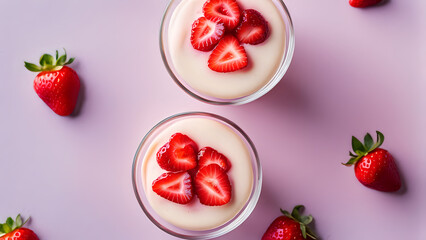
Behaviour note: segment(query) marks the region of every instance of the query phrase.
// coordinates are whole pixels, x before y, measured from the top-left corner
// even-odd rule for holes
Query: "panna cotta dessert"
[[[293,31],[290,16],[281,0],[181,0],[176,2],[170,17],[165,16],[162,28],[162,43],[164,48],[163,58],[172,75],[181,87],[197,98],[213,103],[244,103],[255,99],[266,93],[281,79],[288,67],[292,56],[294,45]]]
[[[150,219],[165,231],[177,236],[215,237],[233,229],[246,219],[253,209],[260,194],[261,176],[261,170],[254,147],[244,133],[235,125],[227,120],[215,115],[204,113],[191,113],[178,115],[163,121],[150,132],[141,144],[135,157],[134,170],[134,184],[138,199]]]

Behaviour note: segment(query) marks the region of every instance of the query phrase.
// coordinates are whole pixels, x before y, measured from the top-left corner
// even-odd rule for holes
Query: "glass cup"
[[[248,103],[262,96],[268,92],[282,79],[288,68],[292,59],[295,44],[294,31],[292,21],[290,15],[286,6],[282,0],[271,0],[276,7],[278,9],[285,27],[285,37],[284,35],[285,43],[284,52],[279,65],[273,77],[262,87],[248,95],[232,99],[224,98],[219,98],[207,95],[200,92],[195,89],[185,81],[182,76],[179,75],[172,61],[169,49],[169,27],[173,12],[182,1],[188,1],[186,0],[171,0],[165,11],[161,24],[160,35],[160,48],[163,61],[165,66],[173,80],[175,81],[178,86],[191,96],[201,101],[208,103],[220,105],[235,105]],[[188,26],[189,29],[192,26]]]
[[[223,117],[209,113],[199,112],[190,112],[173,115],[161,121],[152,128],[145,136],[142,140],[135,154],[132,169],[132,176],[133,188],[137,199],[142,209],[146,215],[157,227],[170,234],[176,237],[187,239],[208,239],[218,237],[231,231],[237,227],[246,220],[253,210],[260,196],[262,181],[262,171],[260,162],[255,147],[247,135],[234,123]],[[205,118],[216,121],[230,128],[242,141],[249,153],[252,172],[253,176],[251,186],[251,191],[248,199],[236,215],[223,224],[212,229],[204,230],[189,230],[177,227],[161,217],[150,204],[144,189],[143,174],[143,162],[150,146],[161,132],[173,124],[180,121],[189,118]]]

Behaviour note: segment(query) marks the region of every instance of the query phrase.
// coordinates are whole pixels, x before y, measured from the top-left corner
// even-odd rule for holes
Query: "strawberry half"
[[[212,52],[208,60],[208,67],[212,70],[218,72],[230,72],[239,70],[247,66],[248,60],[244,47],[240,45],[239,41],[235,37],[231,35],[227,35],[221,39],[216,48]]]
[[[235,31],[235,35],[240,42],[254,45],[259,44],[265,41],[268,36],[269,30],[267,21],[264,18],[259,12],[253,9],[245,9],[242,14],[242,21],[237,27]]]
[[[237,26],[240,21],[241,12],[239,6],[235,0],[207,0],[203,7],[203,12],[205,17],[215,22],[219,22],[219,21],[223,23],[227,30],[232,30]]]
[[[200,169],[195,177],[195,189],[199,199],[202,204],[212,206],[218,206],[223,205],[229,202],[231,198],[231,185],[228,176],[223,169],[216,164],[212,164],[207,166]]]
[[[157,179],[153,181],[152,186],[152,190],[162,197],[173,202],[181,204],[186,204],[192,200],[193,196],[193,190],[191,176],[186,172],[181,172],[177,173],[165,173],[161,175]]]
[[[211,164],[216,164],[222,168],[225,172],[228,172],[231,167],[231,163],[229,162],[228,158],[214,149],[210,147],[205,147],[200,150],[198,154],[198,167],[201,168]]]
[[[201,17],[194,21],[192,26],[191,35],[190,41],[194,49],[202,51],[209,51],[213,49],[217,44],[223,36],[225,32],[225,28],[223,24],[209,20],[205,17]]]
[[[175,133],[177,134],[172,135],[169,141],[157,151],[157,161],[160,167],[165,170],[175,172],[182,171],[186,171],[195,168],[197,165],[197,155],[198,147],[196,143],[190,138],[186,135],[179,133]]]

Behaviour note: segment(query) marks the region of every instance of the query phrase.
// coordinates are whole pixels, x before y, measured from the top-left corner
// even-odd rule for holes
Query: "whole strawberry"
[[[349,4],[353,7],[359,8],[363,8],[375,5],[383,1],[381,0],[349,0]]]
[[[351,157],[349,161],[343,165],[349,166],[354,165],[355,174],[357,178],[363,185],[376,190],[387,192],[393,192],[399,190],[401,186],[400,176],[394,160],[391,154],[387,150],[379,148],[384,141],[384,136],[381,132],[377,131],[377,142],[374,143],[371,135],[367,133],[364,138],[364,144],[360,142],[356,137],[352,136],[352,148],[355,153],[349,152]]]
[[[4,224],[0,224],[0,240],[39,240],[39,239],[35,233],[31,230],[27,228],[25,228],[21,227],[27,222],[22,222],[21,215],[17,215],[15,222],[12,218],[9,217]]]
[[[40,59],[40,66],[31,63],[25,62],[25,67],[29,70],[35,72],[40,72],[34,80],[34,88],[39,97],[57,114],[63,116],[69,115],[73,112],[77,102],[80,88],[80,81],[76,72],[72,69],[66,66],[74,61],[74,57],[67,61],[67,57],[66,53],[61,56],[58,55],[58,51],[56,51],[56,58],[48,54],[44,54]]]
[[[316,239],[315,235],[312,231],[307,225],[313,221],[313,217],[311,215],[307,216],[302,216],[299,211],[300,209],[305,207],[302,205],[296,205],[291,214],[287,211],[280,209],[283,215],[278,217],[273,221],[264,234],[261,240],[295,240]]]

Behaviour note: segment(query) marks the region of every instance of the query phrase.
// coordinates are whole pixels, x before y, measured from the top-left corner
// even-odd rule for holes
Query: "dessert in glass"
[[[243,104],[255,100],[268,92],[282,79],[290,64],[294,49],[294,32],[291,18],[283,0],[171,0],[163,17],[160,33],[160,47],[163,61],[169,73],[176,83],[186,92],[197,99],[208,103],[225,105],[230,104]],[[233,5],[238,5],[234,9]]]
[[[236,228],[251,214],[258,200],[260,194],[262,178],[261,166],[254,145],[246,134],[234,123],[220,116],[209,113],[195,112],[174,115],[163,120],[153,127],[145,136],[139,146],[134,158],[132,173],[133,186],[138,202],[147,216],[157,227],[174,236],[187,239],[208,239],[220,236]]]

